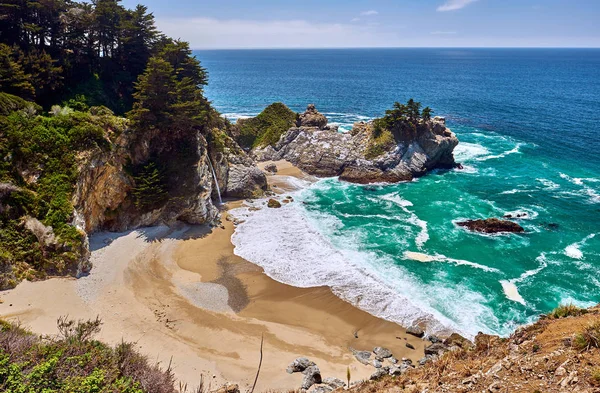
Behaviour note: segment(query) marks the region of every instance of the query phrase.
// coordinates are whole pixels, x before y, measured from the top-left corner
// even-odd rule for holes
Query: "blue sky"
[[[193,49],[220,48],[379,47],[600,47],[600,0],[325,0],[281,1],[269,0],[174,0],[170,1],[148,0],[123,0],[122,5],[133,7],[141,1],[155,14],[158,27],[168,35],[189,41]]]

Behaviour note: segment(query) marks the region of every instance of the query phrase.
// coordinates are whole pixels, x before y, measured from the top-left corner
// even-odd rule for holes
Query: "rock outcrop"
[[[185,142],[185,152],[169,147],[169,141],[159,134],[153,134],[140,141],[127,129],[113,143],[114,147],[108,151],[98,149],[81,152],[78,157],[79,174],[72,200],[75,211],[75,224],[85,232],[90,233],[100,229],[118,231],[144,226],[163,224],[169,225],[178,220],[193,224],[201,224],[213,221],[219,213],[213,201],[219,199],[219,191],[222,196],[243,198],[260,196],[267,186],[266,177],[249,156],[222,130],[214,129],[209,143],[201,133]],[[140,165],[151,158],[158,157],[172,166],[166,169],[170,173],[165,181],[169,197],[164,203],[149,209],[140,209],[132,196],[136,186],[135,180],[127,166]],[[219,144],[213,141],[219,136]]]
[[[511,221],[496,219],[498,218],[489,218],[484,220],[481,219],[477,220],[470,220],[462,222],[458,222],[457,225],[461,226],[473,231],[484,233],[520,233],[524,232],[524,228],[518,224]]]
[[[300,115],[297,123],[299,127],[306,127],[308,128],[315,127],[319,129],[323,129],[327,126],[328,120],[324,115],[317,111],[314,104],[309,104],[305,112]]]
[[[326,122],[313,106],[309,106],[306,113],[300,116],[299,126],[290,128],[279,140],[276,144],[253,149],[251,153],[257,160],[288,160],[309,174],[322,177],[338,176],[342,180],[357,183],[391,182],[406,181],[424,175],[427,171],[437,168],[451,168],[456,166],[452,152],[459,140],[445,125],[445,120],[441,117],[426,121],[420,120],[414,135],[404,135],[388,136],[386,144],[381,142],[373,123],[356,123],[350,133],[340,133],[326,127]]]

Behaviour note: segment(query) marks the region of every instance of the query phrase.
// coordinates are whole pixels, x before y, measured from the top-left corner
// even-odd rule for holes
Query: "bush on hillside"
[[[32,393],[37,392],[71,392],[75,393],[102,392],[143,393],[175,393],[175,378],[170,368],[162,369],[159,364],[151,364],[146,357],[138,353],[132,343],[121,343],[114,348],[92,338],[100,331],[101,322],[98,318],[90,321],[75,321],[60,317],[58,324],[60,334],[56,337],[39,337],[14,324],[0,321],[0,391]]]
[[[239,130],[237,141],[243,148],[264,147],[270,145],[274,145],[286,131],[295,126],[298,118],[298,114],[294,112],[285,105],[281,103],[274,103],[265,108],[259,115],[253,118],[240,120],[238,124]]]
[[[584,314],[588,312],[588,310],[580,308],[571,303],[569,304],[560,305],[547,315],[549,318],[558,319],[567,317],[572,316],[579,316]]]

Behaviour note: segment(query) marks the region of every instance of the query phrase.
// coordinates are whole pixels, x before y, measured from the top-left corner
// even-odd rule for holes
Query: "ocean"
[[[454,157],[465,166],[463,170],[435,171],[412,182],[369,186],[354,185],[331,178],[305,184],[293,194],[296,202],[279,209],[241,210],[235,213],[246,220],[232,237],[237,254],[263,267],[268,275],[280,281],[302,287],[329,285],[338,296],[373,314],[406,326],[422,322],[430,332],[457,331],[472,338],[480,331],[504,336],[562,303],[590,306],[600,302],[600,69],[600,49],[309,49],[305,50],[231,50],[194,52],[210,74],[205,94],[222,114],[233,120],[255,115],[271,103],[281,101],[300,113],[311,102],[345,133],[357,121],[379,117],[395,102],[413,98],[434,109],[434,115],[444,116],[460,141]],[[471,233],[455,224],[461,220],[503,216],[525,214],[518,222],[526,229],[526,234],[490,235]]]

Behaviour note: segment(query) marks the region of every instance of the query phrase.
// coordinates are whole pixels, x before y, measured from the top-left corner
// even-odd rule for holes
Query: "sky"
[[[122,5],[131,8],[141,2],[154,14],[158,28],[169,36],[187,41],[193,49],[274,48],[404,47],[600,47],[600,0],[324,0],[137,0],[123,0]]]

